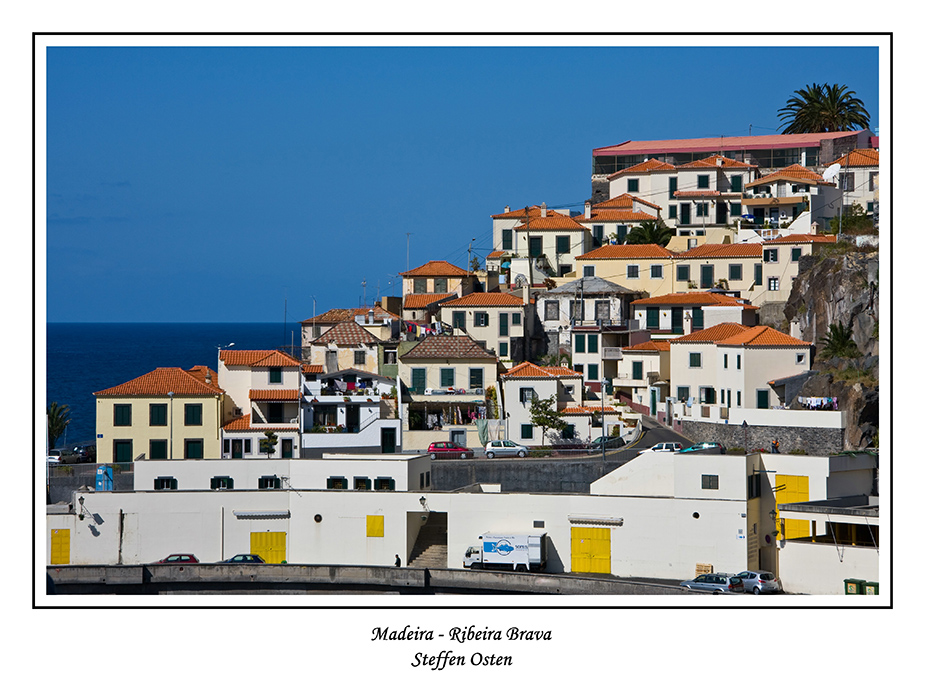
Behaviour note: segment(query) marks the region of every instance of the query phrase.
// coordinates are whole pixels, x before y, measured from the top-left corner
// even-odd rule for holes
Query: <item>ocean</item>
[[[46,403],[55,402],[69,406],[71,421],[64,438],[57,440],[57,448],[95,440],[95,392],[121,384],[160,367],[179,367],[187,369],[200,364],[217,370],[218,347],[234,343],[234,349],[274,349],[300,342],[300,327],[296,322],[285,325],[277,323],[47,323]]]

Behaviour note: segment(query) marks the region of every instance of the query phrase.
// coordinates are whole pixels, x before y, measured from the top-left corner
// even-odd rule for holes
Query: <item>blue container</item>
[[[108,465],[101,465],[97,467],[96,478],[96,491],[112,491],[113,487],[113,474],[112,467]]]

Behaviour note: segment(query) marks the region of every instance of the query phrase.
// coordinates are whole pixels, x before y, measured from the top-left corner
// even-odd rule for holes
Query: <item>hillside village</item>
[[[424,261],[402,272],[402,296],[381,298],[368,308],[329,309],[301,322],[301,346],[293,350],[219,350],[215,367],[163,368],[97,391],[97,464],[106,469],[102,483],[49,513],[49,564],[150,562],[170,551],[193,551],[211,561],[239,552],[262,552],[266,561],[388,565],[396,558],[413,567],[461,568],[462,553],[485,532],[545,532],[552,545],[547,571],[681,580],[702,573],[763,569],[778,573],[788,592],[844,594],[844,580],[878,581],[877,234],[847,232],[847,214],[879,224],[879,138],[863,131],[628,142],[593,149],[590,196],[580,211],[540,204],[491,208],[492,251],[481,261]],[[511,493],[505,486],[524,464],[574,464],[594,458],[598,473],[577,491],[567,484]],[[687,453],[619,453],[659,427],[707,447]],[[98,515],[133,516],[129,538],[108,520],[94,527],[103,537],[87,537],[81,499]],[[501,439],[525,448],[528,459],[484,460],[486,445]],[[478,458],[446,462],[427,451],[436,443],[454,443]],[[833,327],[848,330],[850,352],[834,352]],[[132,488],[113,487],[113,473],[132,466]],[[620,438],[613,451],[592,443],[601,436]],[[181,517],[194,508],[205,517],[191,526]],[[219,544],[207,516],[222,525]]]

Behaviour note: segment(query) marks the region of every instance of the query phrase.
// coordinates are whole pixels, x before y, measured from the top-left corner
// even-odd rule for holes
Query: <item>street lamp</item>
[[[606,437],[607,439],[606,431],[604,410],[604,406],[608,381],[606,378],[602,378],[601,383],[601,411],[602,433],[602,461],[605,461],[606,449]]]

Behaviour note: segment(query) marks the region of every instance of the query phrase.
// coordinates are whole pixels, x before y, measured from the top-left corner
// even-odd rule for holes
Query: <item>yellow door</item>
[[[281,563],[287,559],[286,554],[286,532],[251,532],[251,546],[250,553],[261,556],[266,563]]]
[[[571,532],[571,572],[599,573],[611,573],[611,532],[610,528],[572,527]]]
[[[810,520],[786,520],[782,529],[779,514],[779,505],[809,501],[808,476],[780,475],[779,473],[776,477],[776,500],[778,515],[776,519],[779,538],[794,539],[810,536]]]
[[[65,565],[69,564],[70,541],[70,529],[53,529],[51,533],[51,541],[50,564],[57,565]]]

